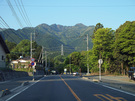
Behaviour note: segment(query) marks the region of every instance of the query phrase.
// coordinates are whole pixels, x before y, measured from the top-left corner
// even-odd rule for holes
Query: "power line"
[[[3,28],[5,28],[5,25],[8,29],[9,27],[9,30],[20,38],[21,41],[21,38],[14,32],[13,31],[9,26],[5,20],[0,16],[1,21],[0,19],[1,23],[0,23]],[[4,31],[7,35],[8,36],[16,43],[19,43],[15,40],[13,40],[15,39],[11,37],[9,32],[5,30],[2,29],[2,33],[4,33]]]
[[[6,0],[8,4],[8,5],[10,8],[17,21],[21,28],[23,28],[23,26],[21,22],[14,9],[10,1],[11,0]]]
[[[28,26],[28,24],[25,18],[20,5],[18,6],[17,2],[16,1],[16,0],[14,0],[14,1],[19,12],[27,26]],[[18,1],[19,4],[19,1],[17,0]]]
[[[104,8],[102,7],[134,7],[135,5],[134,4],[130,4],[128,5],[88,5],[90,6],[84,5],[71,5],[73,6],[67,5],[26,5],[24,6],[31,7],[47,7],[45,8],[50,7],[70,7],[79,8],[77,7],[85,8],[90,7],[91,8],[100,7]],[[7,5],[3,5],[1,6],[5,6]]]
[[[22,5],[24,11],[24,15],[25,15],[27,20],[28,20],[29,25],[32,27],[32,25],[29,18],[27,14],[24,6],[22,0],[19,1],[21,1],[21,5]]]

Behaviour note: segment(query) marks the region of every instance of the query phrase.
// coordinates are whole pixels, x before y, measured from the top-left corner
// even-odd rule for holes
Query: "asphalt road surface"
[[[76,77],[64,75],[56,75],[52,76],[47,76],[38,81],[37,81],[33,84],[27,87],[15,94],[9,97],[6,101],[135,101],[135,97],[134,93],[132,96],[130,93],[118,91],[117,89],[110,88],[106,86],[96,83],[95,83]]]

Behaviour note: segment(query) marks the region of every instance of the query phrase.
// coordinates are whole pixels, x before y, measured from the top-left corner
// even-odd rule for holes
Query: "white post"
[[[101,64],[99,64],[99,81],[101,81]]]
[[[101,81],[101,65],[103,62],[103,60],[101,59],[98,60],[99,66],[99,81]]]

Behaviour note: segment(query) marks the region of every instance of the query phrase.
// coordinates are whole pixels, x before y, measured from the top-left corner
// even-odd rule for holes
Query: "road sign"
[[[99,81],[101,81],[101,65],[103,62],[103,60],[101,59],[98,60],[99,66]]]
[[[31,61],[34,62],[36,60],[33,58],[31,58]]]
[[[102,59],[99,59],[98,62],[100,65],[104,62],[103,61]]]
[[[36,64],[33,62],[31,62],[31,65],[34,66]]]
[[[68,71],[66,70],[68,69],[64,69],[64,72]]]

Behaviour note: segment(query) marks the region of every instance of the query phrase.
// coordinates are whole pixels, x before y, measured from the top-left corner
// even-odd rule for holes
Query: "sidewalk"
[[[8,89],[9,90],[11,90],[19,86],[21,86],[22,83],[28,81],[32,81],[33,77],[34,76],[26,76],[28,77],[24,77],[11,80],[2,82],[0,82],[0,91]],[[35,75],[34,79],[35,77],[35,80],[41,79],[39,78],[43,77],[43,75]]]
[[[113,87],[119,89],[130,92],[135,94],[135,81],[131,80],[126,76],[115,76],[109,75],[106,75],[102,76],[100,84],[101,83],[105,85]],[[93,75],[89,76],[82,76],[85,78],[91,80],[89,81],[97,80],[98,81],[99,80],[99,76],[97,75]]]

